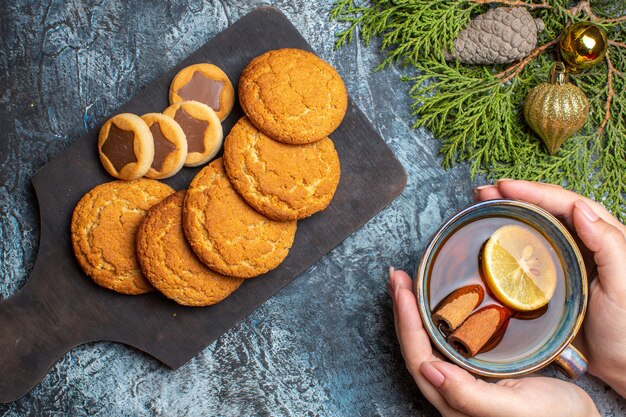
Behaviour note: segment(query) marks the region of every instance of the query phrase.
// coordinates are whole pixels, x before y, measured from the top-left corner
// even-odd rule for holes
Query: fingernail
[[[486,184],[488,185],[483,185],[475,187],[475,190],[482,190],[492,188],[495,186],[492,184]]]
[[[386,282],[387,291],[389,295],[392,300],[396,297],[394,295],[393,278],[393,274],[395,270],[394,268],[390,266],[389,269],[389,277],[387,283]]]
[[[501,178],[496,181],[496,184],[499,185],[504,182],[510,181],[513,179],[507,178]]]
[[[397,304],[399,297],[399,290],[401,287],[401,285],[399,284],[397,284],[394,289],[394,299]]]
[[[442,386],[445,381],[444,375],[440,372],[429,362],[424,362],[420,367],[420,371],[427,380],[433,385],[438,388]]]
[[[580,200],[579,200],[575,202],[575,207],[579,209],[585,216],[590,222],[596,222],[599,218],[599,217],[584,201]]]
[[[491,184],[489,185],[483,185],[475,187],[473,191],[475,193],[473,194],[478,194],[480,191],[495,187],[495,185],[491,185]]]

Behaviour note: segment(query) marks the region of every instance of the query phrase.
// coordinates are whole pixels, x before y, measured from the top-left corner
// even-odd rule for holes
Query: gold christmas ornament
[[[524,106],[524,115],[528,124],[542,139],[550,153],[554,155],[567,138],[573,135],[585,124],[589,111],[589,102],[583,91],[576,86],[568,82],[567,70],[562,62],[557,62],[552,68],[549,82],[540,84],[530,90],[525,99]]]
[[[559,40],[559,47],[561,55],[566,64],[573,72],[577,72],[595,65],[604,59],[607,50],[608,44],[606,33],[602,28],[595,24],[590,22],[579,22],[571,25],[565,29]]]

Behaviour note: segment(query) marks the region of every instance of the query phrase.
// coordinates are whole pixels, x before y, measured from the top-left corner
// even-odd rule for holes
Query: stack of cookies
[[[150,113],[140,116],[129,113],[118,114],[107,121],[100,130],[98,141],[98,150],[103,167],[111,175],[122,180],[134,180],[144,176],[153,179],[163,179],[173,176],[184,166],[193,167],[202,165],[213,159],[222,148],[223,138],[222,122],[231,112],[234,102],[234,89],[227,75],[215,65],[205,63],[190,66],[183,69],[175,76],[171,84],[169,98],[170,105],[161,113]]]
[[[285,259],[292,245],[296,231],[297,221],[325,209],[335,193],[340,177],[339,158],[329,134],[340,124],[347,107],[347,94],[342,80],[333,68],[313,54],[295,49],[283,49],[268,52],[254,59],[243,72],[239,84],[240,103],[246,115],[237,122],[225,140],[223,157],[213,161],[196,175],[187,190],[177,192],[155,180],[117,181],[97,186],[78,202],[72,221],[72,239],[76,255],[83,269],[100,285],[125,294],[140,294],[155,288],[179,304],[199,306],[215,304],[228,296],[244,281],[274,269]],[[190,73],[186,82],[190,84],[197,75]]]

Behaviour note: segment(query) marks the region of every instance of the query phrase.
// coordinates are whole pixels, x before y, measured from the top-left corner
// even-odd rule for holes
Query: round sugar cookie
[[[98,142],[98,149],[101,161],[106,171],[111,175],[119,179],[132,180],[140,178],[146,174],[150,168],[154,155],[154,146],[151,132],[144,120],[135,114],[123,113],[114,116],[104,123],[99,133]]]
[[[154,157],[150,168],[145,176],[152,179],[162,179],[170,177],[177,173],[183,167],[187,154],[187,142],[185,134],[181,127],[172,117],[159,113],[149,113],[141,116],[148,126],[152,135],[154,146]]]
[[[158,203],[175,191],[171,187],[157,181],[143,178],[135,181],[115,181],[98,185],[81,198],[74,210],[71,222],[71,235],[74,253],[84,271],[88,275],[100,286],[125,294],[141,294],[153,289],[142,273],[136,255],[136,233],[142,220],[149,208]]]
[[[192,181],[187,192],[183,213],[183,226],[185,235],[193,250],[204,264],[213,270],[224,275],[245,278],[253,278],[277,267],[287,255],[292,244],[296,230],[296,221],[274,221],[257,212],[242,199],[229,182],[224,169],[222,158],[218,158],[200,171]]]
[[[221,123],[214,110],[202,103],[194,101],[186,101],[171,105],[162,112],[164,114],[173,118],[180,126],[184,132],[187,140],[187,156],[184,165],[190,167],[198,166],[206,163],[212,159],[220,150],[223,142],[223,132]]]
[[[137,234],[137,254],[143,273],[153,286],[167,297],[182,305],[191,306],[204,306],[216,304],[226,298],[242,284],[243,279],[223,276],[209,269],[199,261],[186,240],[182,226],[182,210],[186,191],[178,191],[150,209],[144,219]]]
[[[254,127],[245,115],[234,126],[225,140],[224,149],[224,165],[231,183],[248,204],[266,216],[278,220],[293,220],[307,217],[326,208],[335,193],[340,177],[340,162],[332,140],[328,138],[309,144],[296,146],[274,141]]]
[[[169,98],[170,104],[193,100],[203,103],[209,106],[214,110],[221,121],[225,120],[233,109],[235,95],[233,86],[227,75],[218,67],[212,64],[204,63],[192,65],[184,68],[176,74],[170,86]]]
[[[339,126],[347,110],[347,93],[344,83],[335,69],[314,54],[298,49],[285,48],[269,51],[253,59],[243,71],[239,81],[239,100],[244,111],[256,127],[271,138],[288,144],[302,144],[311,143],[325,138]]]

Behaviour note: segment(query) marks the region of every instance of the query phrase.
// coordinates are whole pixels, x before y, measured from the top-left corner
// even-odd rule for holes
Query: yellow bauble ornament
[[[607,50],[608,44],[606,33],[602,28],[591,22],[577,22],[566,28],[559,40],[559,47],[561,56],[569,68],[575,72],[588,68],[598,63],[604,59]]]
[[[576,86],[568,82],[567,72],[563,63],[557,62],[551,71],[550,82],[540,84],[530,90],[524,101],[524,116],[530,127],[541,137],[550,153],[554,155],[567,138],[573,135],[585,124],[589,111],[589,102],[583,91]]]

